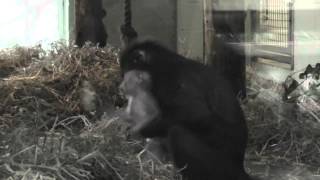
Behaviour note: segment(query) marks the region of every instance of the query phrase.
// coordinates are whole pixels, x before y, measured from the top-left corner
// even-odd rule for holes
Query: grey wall
[[[203,37],[204,39],[203,32],[203,0],[177,0],[177,27],[178,37],[177,45],[178,53],[188,57],[202,61],[203,57]]]
[[[320,15],[320,0],[310,0],[308,1],[295,1],[294,11],[294,70],[299,70],[305,68],[309,64],[314,64],[320,62],[320,23],[319,19]]]
[[[176,0],[131,0],[132,8],[132,23],[134,27],[138,33],[139,37],[150,37],[154,39],[159,40],[160,42],[173,50],[176,50],[176,18]],[[120,46],[120,32],[119,30],[120,26],[124,21],[124,0],[103,0],[103,5],[107,13],[107,15],[104,21],[108,35],[108,43],[109,43],[115,46]]]

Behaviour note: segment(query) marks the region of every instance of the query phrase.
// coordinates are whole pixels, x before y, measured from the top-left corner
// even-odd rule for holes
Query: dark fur
[[[99,47],[104,47],[106,44],[108,36],[103,22],[103,18],[106,16],[106,12],[102,7],[102,0],[91,0],[89,1],[81,1],[80,5],[83,12],[84,13],[79,15],[79,21],[77,21],[77,25],[76,42],[75,42],[80,48],[84,45],[86,41],[89,41],[95,44],[99,43]]]
[[[140,132],[142,136],[147,138],[158,137],[166,137],[169,142],[170,151],[173,155],[174,161],[178,168],[182,168],[186,166],[182,173],[186,179],[197,180],[210,180],[214,179],[221,180],[240,180],[250,179],[245,172],[243,167],[244,155],[247,142],[247,127],[242,110],[235,96],[229,83],[223,78],[216,73],[209,67],[181,56],[152,41],[137,41],[124,50],[121,55],[120,60],[121,69],[123,74],[133,69],[146,71],[152,76],[152,84],[151,93],[158,103],[162,117],[150,121]]]

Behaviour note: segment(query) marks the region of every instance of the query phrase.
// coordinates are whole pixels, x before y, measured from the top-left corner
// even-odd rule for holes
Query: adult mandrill
[[[215,72],[209,67],[181,56],[152,41],[136,41],[121,52],[120,61],[121,70],[123,75],[133,70],[146,73],[150,76],[151,81],[150,92],[147,92],[156,100],[161,115],[145,121],[140,121],[144,125],[139,127],[139,132],[143,137],[148,138],[160,137],[167,139],[169,146],[169,151],[177,168],[181,169],[184,179],[195,180],[211,180],[215,179],[222,180],[249,180],[250,178],[245,172],[243,163],[247,140],[247,128],[243,112],[230,85],[225,79]]]

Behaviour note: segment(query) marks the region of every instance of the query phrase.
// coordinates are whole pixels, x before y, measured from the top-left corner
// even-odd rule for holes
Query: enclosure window
[[[42,43],[46,44],[60,39],[68,39],[68,29],[67,23],[68,15],[66,6],[68,2],[65,0],[11,0],[4,3],[3,2],[0,8],[0,21],[1,25],[0,32],[0,48],[4,48],[11,47],[17,44],[22,45],[33,45],[37,43]]]
[[[292,36],[293,32],[292,26],[293,20],[292,21],[293,15],[292,11],[293,3],[289,0],[260,0],[260,8],[255,20],[256,20],[255,35],[254,39],[256,44],[257,44],[256,51],[257,56],[261,56],[265,58],[276,60],[286,63],[292,63],[292,48],[293,40]]]

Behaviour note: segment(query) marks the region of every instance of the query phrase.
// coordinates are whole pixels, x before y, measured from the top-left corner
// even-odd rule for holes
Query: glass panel
[[[0,9],[0,22],[1,26],[0,31],[0,48],[4,48],[11,47],[17,44],[22,45],[33,45],[39,43],[47,44],[54,41],[67,37],[65,29],[65,17],[61,18],[61,12],[64,17],[65,8],[64,5],[64,0],[11,0],[1,4]]]

